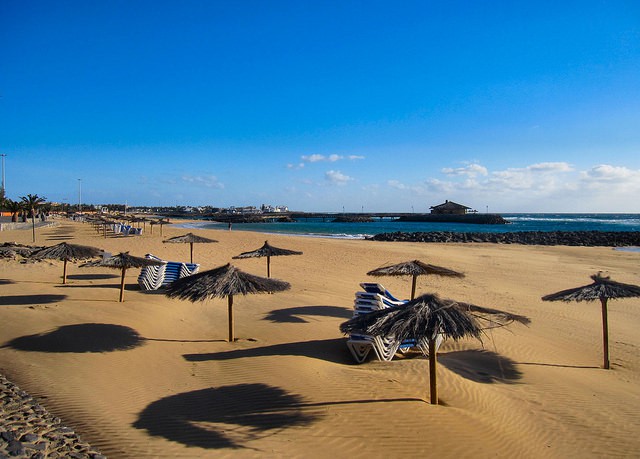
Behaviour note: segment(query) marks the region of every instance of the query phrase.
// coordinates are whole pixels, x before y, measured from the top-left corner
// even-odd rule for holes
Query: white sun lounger
[[[421,351],[424,355],[428,357],[428,342],[424,340],[407,340],[400,342],[393,337],[375,336],[363,334],[350,334],[346,344],[357,363],[364,363],[372,349],[379,361],[391,361],[398,350],[403,353],[415,348]],[[357,293],[354,302],[354,317],[361,314],[366,314],[370,312],[395,306],[400,306],[408,302],[408,300],[398,300],[380,284],[374,283],[363,283],[359,285],[366,291]],[[436,349],[438,349],[443,339],[439,334],[436,340]]]
[[[138,278],[138,282],[142,290],[156,290],[169,284],[180,278],[189,276],[198,272],[200,265],[198,264],[166,261],[147,253],[146,258],[163,262],[163,265],[143,267]]]

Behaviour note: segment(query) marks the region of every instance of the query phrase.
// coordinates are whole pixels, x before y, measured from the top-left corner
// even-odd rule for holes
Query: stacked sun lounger
[[[113,224],[112,227],[114,234],[121,234],[125,236],[132,235],[141,235],[143,230],[142,228],[137,228],[130,225],[118,224]]]
[[[142,290],[156,290],[169,284],[180,278],[192,275],[198,272],[200,266],[199,264],[168,261],[163,260],[151,254],[147,254],[144,258],[152,259],[164,263],[157,266],[151,266],[143,267],[138,278],[138,282]]]
[[[347,345],[357,363],[364,363],[372,349],[379,361],[390,361],[398,351],[406,352],[413,348],[420,350],[424,355],[428,355],[428,343],[423,340],[416,340],[410,339],[401,342],[390,336],[375,336],[363,334],[352,333],[347,341]],[[360,283],[364,291],[356,292],[354,303],[354,316],[370,313],[370,312],[395,306],[401,306],[409,300],[400,300],[395,297],[379,283]],[[439,335],[436,342],[438,348],[443,338]]]

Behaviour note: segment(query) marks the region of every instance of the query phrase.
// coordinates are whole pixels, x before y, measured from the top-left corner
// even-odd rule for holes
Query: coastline
[[[272,259],[273,276],[293,284],[290,292],[236,298],[238,342],[225,343],[226,308],[224,299],[193,304],[139,291],[136,284],[137,270],[128,271],[125,303],[117,303],[118,273],[92,268],[69,267],[69,285],[61,286],[61,262],[27,263],[0,259],[3,296],[0,306],[0,338],[0,371],[73,426],[74,431],[108,457],[257,457],[267,454],[283,457],[390,456],[425,454],[459,458],[473,450],[476,457],[580,457],[625,456],[640,448],[640,442],[634,434],[634,400],[640,397],[640,367],[637,300],[618,300],[610,305],[613,371],[599,370],[599,308],[592,304],[551,304],[540,302],[541,295],[590,282],[587,276],[602,268],[620,282],[638,283],[638,254],[601,247],[529,246],[513,244],[388,242],[268,235],[271,245],[304,252],[302,256]],[[382,265],[416,259],[464,272],[466,279],[420,278],[419,290],[529,316],[532,325],[493,330],[483,341],[445,342],[440,353],[440,394],[445,406],[433,407],[425,403],[427,362],[418,355],[401,356],[391,362],[353,363],[337,325],[351,316],[353,297],[360,281],[379,281],[399,297],[408,294],[409,278],[369,278],[365,272]],[[58,226],[38,230],[38,245],[53,245],[63,240],[141,256],[148,252],[178,262],[188,257],[188,246],[161,242],[189,231],[172,224],[164,227],[164,234],[104,238],[86,224],[62,221]],[[195,245],[194,256],[203,271],[223,264],[239,253],[261,247],[265,233],[235,230],[229,231],[193,229],[196,234],[216,239],[219,243]],[[92,352],[83,340],[94,324],[105,325],[111,350]],[[232,261],[246,272],[265,276],[264,258]],[[116,346],[121,327],[136,331],[135,347]],[[29,231],[0,232],[1,241],[32,242]],[[41,343],[58,338],[59,348],[42,351]],[[412,419],[408,422],[387,423],[383,419]]]
[[[544,233],[563,232],[590,232],[594,231],[612,233],[640,232],[640,214],[504,214],[510,224],[482,225],[460,223],[410,222],[384,219],[365,222],[332,222],[316,218],[302,219],[295,222],[281,223],[275,222],[267,223],[233,224],[234,230],[257,232],[265,234],[276,234],[322,238],[362,239],[371,238],[381,234],[394,233],[468,233],[473,234],[480,233],[497,234],[504,233],[537,232]],[[184,220],[191,222],[183,226],[195,229],[204,229],[227,230],[227,224],[214,223],[204,220]],[[181,226],[181,220],[177,219],[173,222]]]

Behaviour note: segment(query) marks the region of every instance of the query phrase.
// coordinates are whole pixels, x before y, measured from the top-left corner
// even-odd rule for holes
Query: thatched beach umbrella
[[[67,274],[67,262],[91,259],[99,255],[103,251],[98,248],[87,246],[71,244],[64,242],[53,246],[43,248],[33,253],[32,256],[35,259],[52,259],[64,261],[63,268],[63,284],[66,284]]]
[[[145,217],[141,216],[142,217],[137,217],[136,221],[139,223],[140,222],[144,223],[143,224],[143,230],[146,234],[146,222],[151,220]]]
[[[20,244],[13,242],[6,242],[0,245],[0,258],[15,258],[16,255],[23,257],[29,257],[35,252],[44,248],[40,246],[31,246]]]
[[[513,315],[505,312],[442,298],[434,294],[425,294],[403,305],[393,307],[359,315],[340,325],[340,330],[344,333],[363,333],[375,336],[391,336],[400,341],[411,339],[418,341],[427,339],[429,354],[430,400],[432,404],[438,404],[436,372],[436,338],[440,333],[446,338],[459,339],[468,336],[480,338],[483,329],[499,326],[503,326],[513,321],[528,323],[528,319],[522,316]],[[488,321],[488,327],[482,327],[479,320]]]
[[[156,225],[160,225],[161,237],[163,234],[163,230],[162,232],[163,226],[163,225],[168,224],[172,224],[168,219],[164,219],[160,218],[161,219],[151,221],[150,223],[151,225],[151,234],[153,234],[153,226]]]
[[[96,228],[97,233],[98,232],[102,231],[103,235],[103,236],[106,240],[107,237],[107,227],[111,226],[111,225],[115,224],[115,221],[107,219],[108,218],[102,217],[98,217],[100,218],[94,220],[93,222]]]
[[[382,267],[368,272],[367,275],[376,276],[412,276],[412,280],[411,299],[413,300],[415,296],[417,277],[424,275],[434,275],[463,278],[464,274],[442,267],[424,263],[418,260],[412,260],[414,261],[403,262],[398,264]]]
[[[193,247],[194,243],[214,243],[219,241],[195,235],[192,233],[187,233],[187,234],[180,236],[173,237],[162,242],[165,243],[190,243],[190,262],[193,263]]]
[[[270,277],[270,260],[271,256],[302,255],[302,252],[292,250],[284,249],[272,246],[266,240],[264,244],[261,248],[256,250],[248,252],[240,253],[242,254],[233,257],[233,259],[265,257],[267,258],[267,277]]]
[[[607,303],[608,299],[640,297],[640,286],[621,283],[610,280],[610,277],[604,276],[600,272],[589,277],[595,281],[591,284],[575,288],[565,290],[542,297],[543,301],[591,301],[600,300],[602,313],[603,345],[603,369],[610,369],[608,337],[608,318]]]
[[[164,262],[130,255],[129,252],[122,252],[117,255],[109,257],[97,263],[92,263],[90,266],[106,267],[114,269],[121,269],[121,281],[119,302],[124,302],[124,291],[126,270],[130,268],[141,268],[147,266],[155,266],[162,265]]]
[[[228,332],[229,342],[234,342],[233,299],[234,295],[242,294],[267,293],[288,290],[291,284],[278,280],[265,278],[245,273],[232,265],[228,264],[223,266],[176,280],[166,288],[166,295],[171,298],[188,300],[192,302],[203,301],[212,298],[228,298]]]

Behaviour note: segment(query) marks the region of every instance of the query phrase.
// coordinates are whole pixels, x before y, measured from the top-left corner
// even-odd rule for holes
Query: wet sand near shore
[[[189,244],[164,244],[162,240],[191,232],[220,242],[194,245],[194,260],[205,270],[230,262],[248,273],[266,276],[266,259],[231,260],[234,255],[259,248],[267,238],[273,246],[302,251],[303,255],[271,259],[271,276],[292,283],[291,291],[235,298],[237,342],[226,343],[226,299],[194,304],[140,291],[136,281],[139,270],[128,270],[124,303],[118,303],[119,271],[68,266],[68,284],[61,285],[62,261],[24,262],[0,259],[0,372],[34,397],[98,451],[109,457],[394,457],[405,456],[474,457],[629,457],[639,452],[640,360],[640,299],[613,300],[609,304],[611,370],[602,370],[600,306],[593,303],[545,303],[539,298],[546,294],[591,282],[588,276],[602,269],[619,282],[640,284],[640,254],[603,247],[528,246],[487,244],[438,244],[322,239],[236,231],[186,230],[169,225],[135,236],[105,238],[88,224],[61,220],[57,226],[37,229],[37,245],[53,245],[63,241],[98,247],[114,254],[125,250],[138,257],[148,253],[173,261],[189,261]],[[465,279],[425,277],[418,280],[418,290],[529,316],[532,324],[489,331],[481,343],[476,340],[446,341],[440,349],[438,375],[440,406],[428,405],[428,361],[418,354],[402,355],[390,362],[355,364],[337,327],[351,316],[354,294],[362,281],[378,281],[399,297],[409,296],[410,278],[369,278],[365,273],[379,266],[415,259],[465,272]],[[0,231],[0,242],[32,243],[30,230]]]

